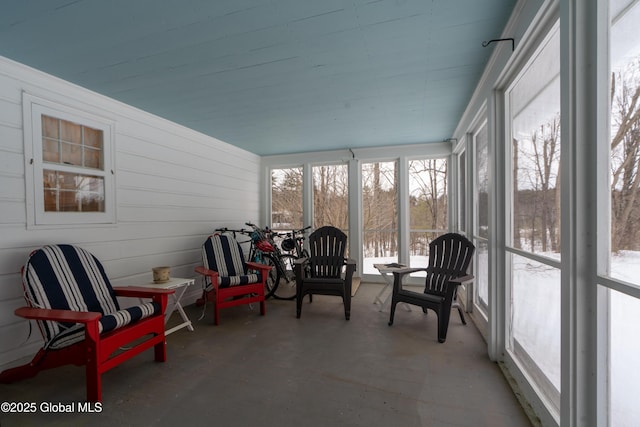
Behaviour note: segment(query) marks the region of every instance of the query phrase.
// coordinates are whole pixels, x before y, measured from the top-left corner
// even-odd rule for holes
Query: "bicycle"
[[[249,237],[249,240],[242,241],[238,241],[241,245],[248,242],[250,245],[246,259],[250,261],[262,263],[273,267],[270,271],[265,284],[265,299],[269,298],[273,295],[278,282],[278,274],[277,267],[278,263],[273,255],[274,247],[268,240],[263,230],[252,224],[246,223],[252,226],[253,230],[220,228],[214,230],[218,233],[230,233],[237,241],[237,235],[241,234]]]
[[[273,243],[274,249],[273,255],[277,260],[277,264],[276,268],[278,273],[277,279],[277,284],[274,290],[274,297],[278,299],[291,300],[295,299],[296,295],[295,261],[301,258],[305,258],[309,256],[308,251],[304,248],[305,232],[312,227],[308,226],[300,229],[289,232],[283,233],[270,232],[269,235]],[[279,245],[275,243],[275,238],[282,238]]]
[[[256,254],[264,260],[259,261],[275,267],[270,271],[270,276],[267,281],[268,293],[276,299],[289,300],[295,299],[296,293],[295,260],[309,255],[303,247],[304,233],[311,227],[307,227],[297,230],[293,230],[287,233],[278,233],[266,227],[262,229],[248,221],[246,224],[252,228],[252,239],[257,242],[253,247],[255,251],[251,253],[254,257]],[[279,246],[274,240],[278,238],[283,238]],[[284,242],[284,248],[281,247]]]
[[[309,227],[287,233],[280,233],[274,232],[268,228],[263,229],[252,223],[246,223],[251,229],[239,229],[219,228],[214,232],[230,233],[236,238],[239,233],[247,236],[251,239],[239,243],[250,243],[247,259],[251,261],[258,262],[272,266],[265,284],[265,298],[275,297],[275,299],[292,300],[296,297],[296,282],[294,266],[295,259],[308,256],[307,250],[303,248],[304,234]],[[284,243],[285,248],[281,249],[274,239],[280,237],[284,237],[280,246]]]

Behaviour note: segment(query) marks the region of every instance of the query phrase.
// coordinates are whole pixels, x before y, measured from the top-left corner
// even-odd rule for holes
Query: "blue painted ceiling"
[[[261,155],[265,155],[441,141],[452,135],[495,45],[483,48],[482,41],[499,38],[517,0],[100,0],[2,0],[0,7],[0,55],[35,68]]]

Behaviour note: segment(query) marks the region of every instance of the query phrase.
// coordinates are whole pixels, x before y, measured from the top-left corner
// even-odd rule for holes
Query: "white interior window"
[[[115,222],[115,205],[112,158],[113,146],[113,124],[107,120],[46,100],[25,93],[23,97],[26,170],[26,185],[28,222],[30,226],[53,225],[108,224]]]

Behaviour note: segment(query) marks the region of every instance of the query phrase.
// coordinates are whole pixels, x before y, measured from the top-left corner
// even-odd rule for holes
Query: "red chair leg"
[[[96,356],[95,352],[89,351],[87,355],[86,374],[87,401],[92,402],[97,402],[101,401],[101,376],[98,369],[98,365]]]
[[[41,362],[46,355],[46,351],[44,349],[40,349],[30,363],[5,370],[0,373],[0,383],[7,384],[33,377],[41,371]]]
[[[219,309],[217,301],[214,306],[214,325],[218,325],[219,323]]]
[[[167,338],[163,339],[161,343],[155,345],[154,348],[154,360],[158,362],[165,362],[167,358],[166,349],[166,339]]]
[[[266,304],[264,300],[263,300],[261,301],[260,302],[260,312],[263,317],[266,313]]]

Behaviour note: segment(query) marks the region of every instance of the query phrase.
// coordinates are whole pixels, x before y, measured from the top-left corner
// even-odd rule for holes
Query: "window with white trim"
[[[602,340],[607,346],[607,381],[609,426],[637,425],[640,415],[640,408],[636,397],[640,390],[640,371],[629,364],[636,362],[640,346],[640,338],[637,333],[640,314],[640,197],[640,99],[640,35],[637,28],[640,21],[640,0],[610,0],[609,57],[609,79],[599,84],[608,85],[610,134],[608,139],[599,141],[601,152],[609,152],[609,159],[600,161],[600,166],[609,176],[608,185],[599,188],[598,215],[606,218],[598,232],[600,256],[606,260],[599,270],[599,285],[608,291],[601,295],[608,308],[608,336]],[[608,227],[602,227],[608,221]]]
[[[27,163],[26,183],[28,223],[33,226],[52,225],[106,224],[115,222],[114,180],[112,171],[113,123],[93,115],[26,94],[23,97],[25,141],[25,152]]]
[[[560,206],[561,196],[560,169],[560,110],[561,106],[560,79],[560,28],[556,24],[539,46],[505,93],[508,110],[509,141],[505,179],[511,189],[508,195],[505,232],[507,299],[508,312],[506,341],[507,351],[518,363],[532,385],[544,398],[551,413],[559,415],[560,407],[561,334],[558,326],[561,322],[561,241]]]

